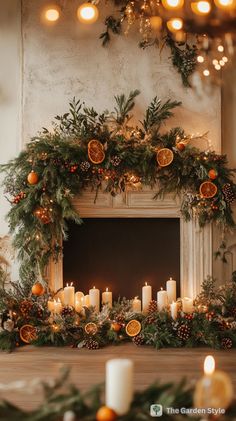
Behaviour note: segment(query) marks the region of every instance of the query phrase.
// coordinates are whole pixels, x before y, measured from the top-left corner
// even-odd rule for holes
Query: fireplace
[[[64,241],[63,266],[63,273],[64,287],[67,282],[73,282],[77,290],[87,291],[94,285],[103,291],[107,287],[113,291],[114,298],[123,297],[132,298],[139,295],[143,285],[146,281],[157,290],[165,286],[166,281],[170,276],[176,280],[179,287],[180,277],[180,218],[85,218],[83,223],[80,227],[72,222],[69,225],[69,241]],[[180,293],[180,288],[176,293]]]
[[[108,193],[99,193],[96,202],[94,203],[95,192],[86,191],[74,199],[74,206],[85,220],[84,229],[86,229],[86,218],[91,218],[95,220],[102,219],[132,219],[136,220],[145,219],[150,219],[154,220],[161,219],[169,220],[170,225],[178,220],[179,227],[179,241],[174,247],[174,253],[178,256],[179,266],[175,273],[170,273],[169,266],[169,260],[167,263],[166,274],[160,273],[158,267],[155,268],[156,275],[155,284],[157,283],[157,287],[164,283],[168,276],[176,277],[177,282],[179,277],[180,296],[194,297],[200,290],[201,283],[208,275],[212,275],[212,227],[209,225],[201,229],[198,224],[194,219],[189,222],[185,222],[182,217],[180,210],[180,203],[178,199],[172,195],[166,195],[164,199],[153,200],[154,192],[147,189],[139,191],[129,191],[113,197]],[[53,262],[49,265],[48,278],[51,289],[57,290],[63,286],[63,256],[56,264]],[[98,283],[102,286],[112,286],[119,295],[123,291],[118,291],[119,287],[113,284],[116,273],[109,272],[109,277],[109,285],[103,285],[99,275]],[[136,274],[135,278],[141,287],[145,274]],[[71,272],[64,271],[65,278],[75,275]],[[86,286],[86,290],[90,287],[93,280],[86,279],[90,284]],[[76,260],[70,263],[77,269]],[[83,229],[83,227],[77,227],[75,230]],[[106,266],[106,259],[104,259],[104,266]],[[168,250],[165,250],[165,254],[168,255]],[[140,295],[140,291],[137,291],[137,295]],[[95,242],[96,238],[90,240]],[[108,282],[107,277],[104,281]],[[80,241],[78,233],[78,242]]]

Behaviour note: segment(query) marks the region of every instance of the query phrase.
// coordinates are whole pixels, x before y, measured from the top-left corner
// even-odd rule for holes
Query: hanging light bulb
[[[170,30],[168,31],[175,32],[181,30],[183,26],[183,20],[180,18],[173,18],[168,21],[167,22],[167,28]]]
[[[47,7],[43,12],[43,16],[44,20],[48,21],[49,22],[55,22],[59,19],[60,15],[60,10],[58,6],[56,5],[52,5],[54,6]]]
[[[98,18],[99,14],[98,9],[94,4],[90,3],[84,3],[78,8],[77,12],[77,16],[80,22],[81,21],[83,23],[90,24],[95,23]]]
[[[207,15],[211,10],[211,4],[206,0],[201,0],[197,2],[192,2],[191,5],[192,10],[195,14],[202,15]]]
[[[236,7],[236,3],[235,0],[214,0],[216,6],[222,9],[228,10],[232,10]]]
[[[162,0],[162,4],[166,9],[170,10],[174,9],[176,10],[182,8],[184,4],[184,0]]]

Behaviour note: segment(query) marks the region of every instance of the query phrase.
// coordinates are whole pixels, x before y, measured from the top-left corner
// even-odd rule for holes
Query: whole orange
[[[208,173],[208,175],[211,180],[215,180],[216,179],[218,174],[217,174],[216,170],[212,169],[210,169]]]
[[[36,283],[32,286],[32,294],[38,296],[40,296],[44,294],[44,288],[42,284],[38,282]]]
[[[113,322],[111,326],[113,331],[118,332],[120,331],[121,327],[121,325],[119,323],[115,322]]]
[[[185,144],[182,142],[178,142],[176,145],[176,146],[179,151],[183,151],[185,148]]]
[[[38,174],[32,170],[28,175],[27,180],[30,185],[34,185],[38,183],[38,178],[39,180]]]
[[[117,417],[117,415],[114,410],[106,406],[102,406],[97,412],[96,416],[96,420],[99,421],[115,421]]]

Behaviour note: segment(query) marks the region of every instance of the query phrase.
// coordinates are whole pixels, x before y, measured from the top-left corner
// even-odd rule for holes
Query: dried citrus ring
[[[37,338],[36,329],[33,325],[27,324],[21,327],[19,331],[20,337],[22,341],[23,342],[27,344],[31,343],[31,342]]]
[[[101,142],[97,140],[91,140],[88,144],[88,156],[91,162],[95,164],[99,164],[103,162],[105,158],[105,155],[104,148]]]
[[[95,335],[97,333],[98,329],[97,325],[95,323],[91,322],[90,322],[86,324],[84,330],[85,328],[85,332],[90,335]]]
[[[132,337],[136,336],[140,333],[141,329],[141,324],[138,320],[132,319],[134,320],[129,321],[127,325],[126,326],[126,332],[128,336]]]
[[[215,196],[218,190],[216,185],[210,181],[204,181],[200,186],[199,192],[203,198],[211,198]]]
[[[172,150],[168,148],[161,148],[157,153],[156,159],[157,159],[158,164],[162,167],[163,167],[167,166],[171,164],[174,158],[174,155]]]

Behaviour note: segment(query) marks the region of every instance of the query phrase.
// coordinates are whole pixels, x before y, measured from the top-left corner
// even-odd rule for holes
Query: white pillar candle
[[[56,298],[59,298],[63,306],[64,304],[64,289],[62,289],[56,294]]]
[[[166,287],[168,298],[168,302],[171,303],[174,301],[176,301],[176,281],[171,278],[166,282]]]
[[[152,299],[152,287],[145,282],[145,284],[142,288],[142,310],[143,312],[147,312],[150,302]]]
[[[141,312],[141,301],[142,300],[138,299],[138,297],[135,297],[132,302],[132,308],[134,312]]]
[[[100,290],[98,289],[94,286],[93,288],[89,290],[90,306],[94,307],[96,312],[99,312],[100,308]]]
[[[75,303],[77,301],[81,301],[82,297],[84,297],[84,293],[80,291],[79,291],[75,293]]]
[[[157,299],[158,311],[160,311],[166,308],[168,304],[168,300],[167,291],[162,288],[161,289],[161,290],[157,292]]]
[[[184,297],[182,300],[182,309],[184,313],[193,313],[194,309],[193,304],[193,300],[192,298]]]
[[[106,292],[105,290],[102,294],[102,304],[104,305],[108,305],[110,309],[111,307],[112,309],[112,292],[107,289],[109,288],[106,288]]]
[[[177,302],[174,302],[174,301],[170,304],[171,316],[174,319],[172,320],[176,320],[177,318],[178,310],[178,306]]]
[[[48,311],[53,312],[54,312],[55,306],[55,300],[53,301],[54,300],[49,300],[47,303]]]
[[[83,306],[89,307],[90,305],[90,296],[89,295],[85,295],[83,299]]]
[[[58,298],[56,302],[55,300],[54,307],[54,311],[56,314],[60,314],[62,311],[62,304],[59,298]]]
[[[105,395],[106,406],[112,409],[120,416],[126,414],[129,410],[133,397],[133,362],[128,359],[111,359],[106,364],[106,397]]]
[[[82,311],[83,307],[83,298],[76,300],[75,303],[75,308],[76,312],[80,313]]]
[[[73,285],[73,283],[71,283],[69,287],[68,283],[67,285],[64,289],[64,305],[66,306],[70,306],[74,307],[75,299],[75,289]]]

